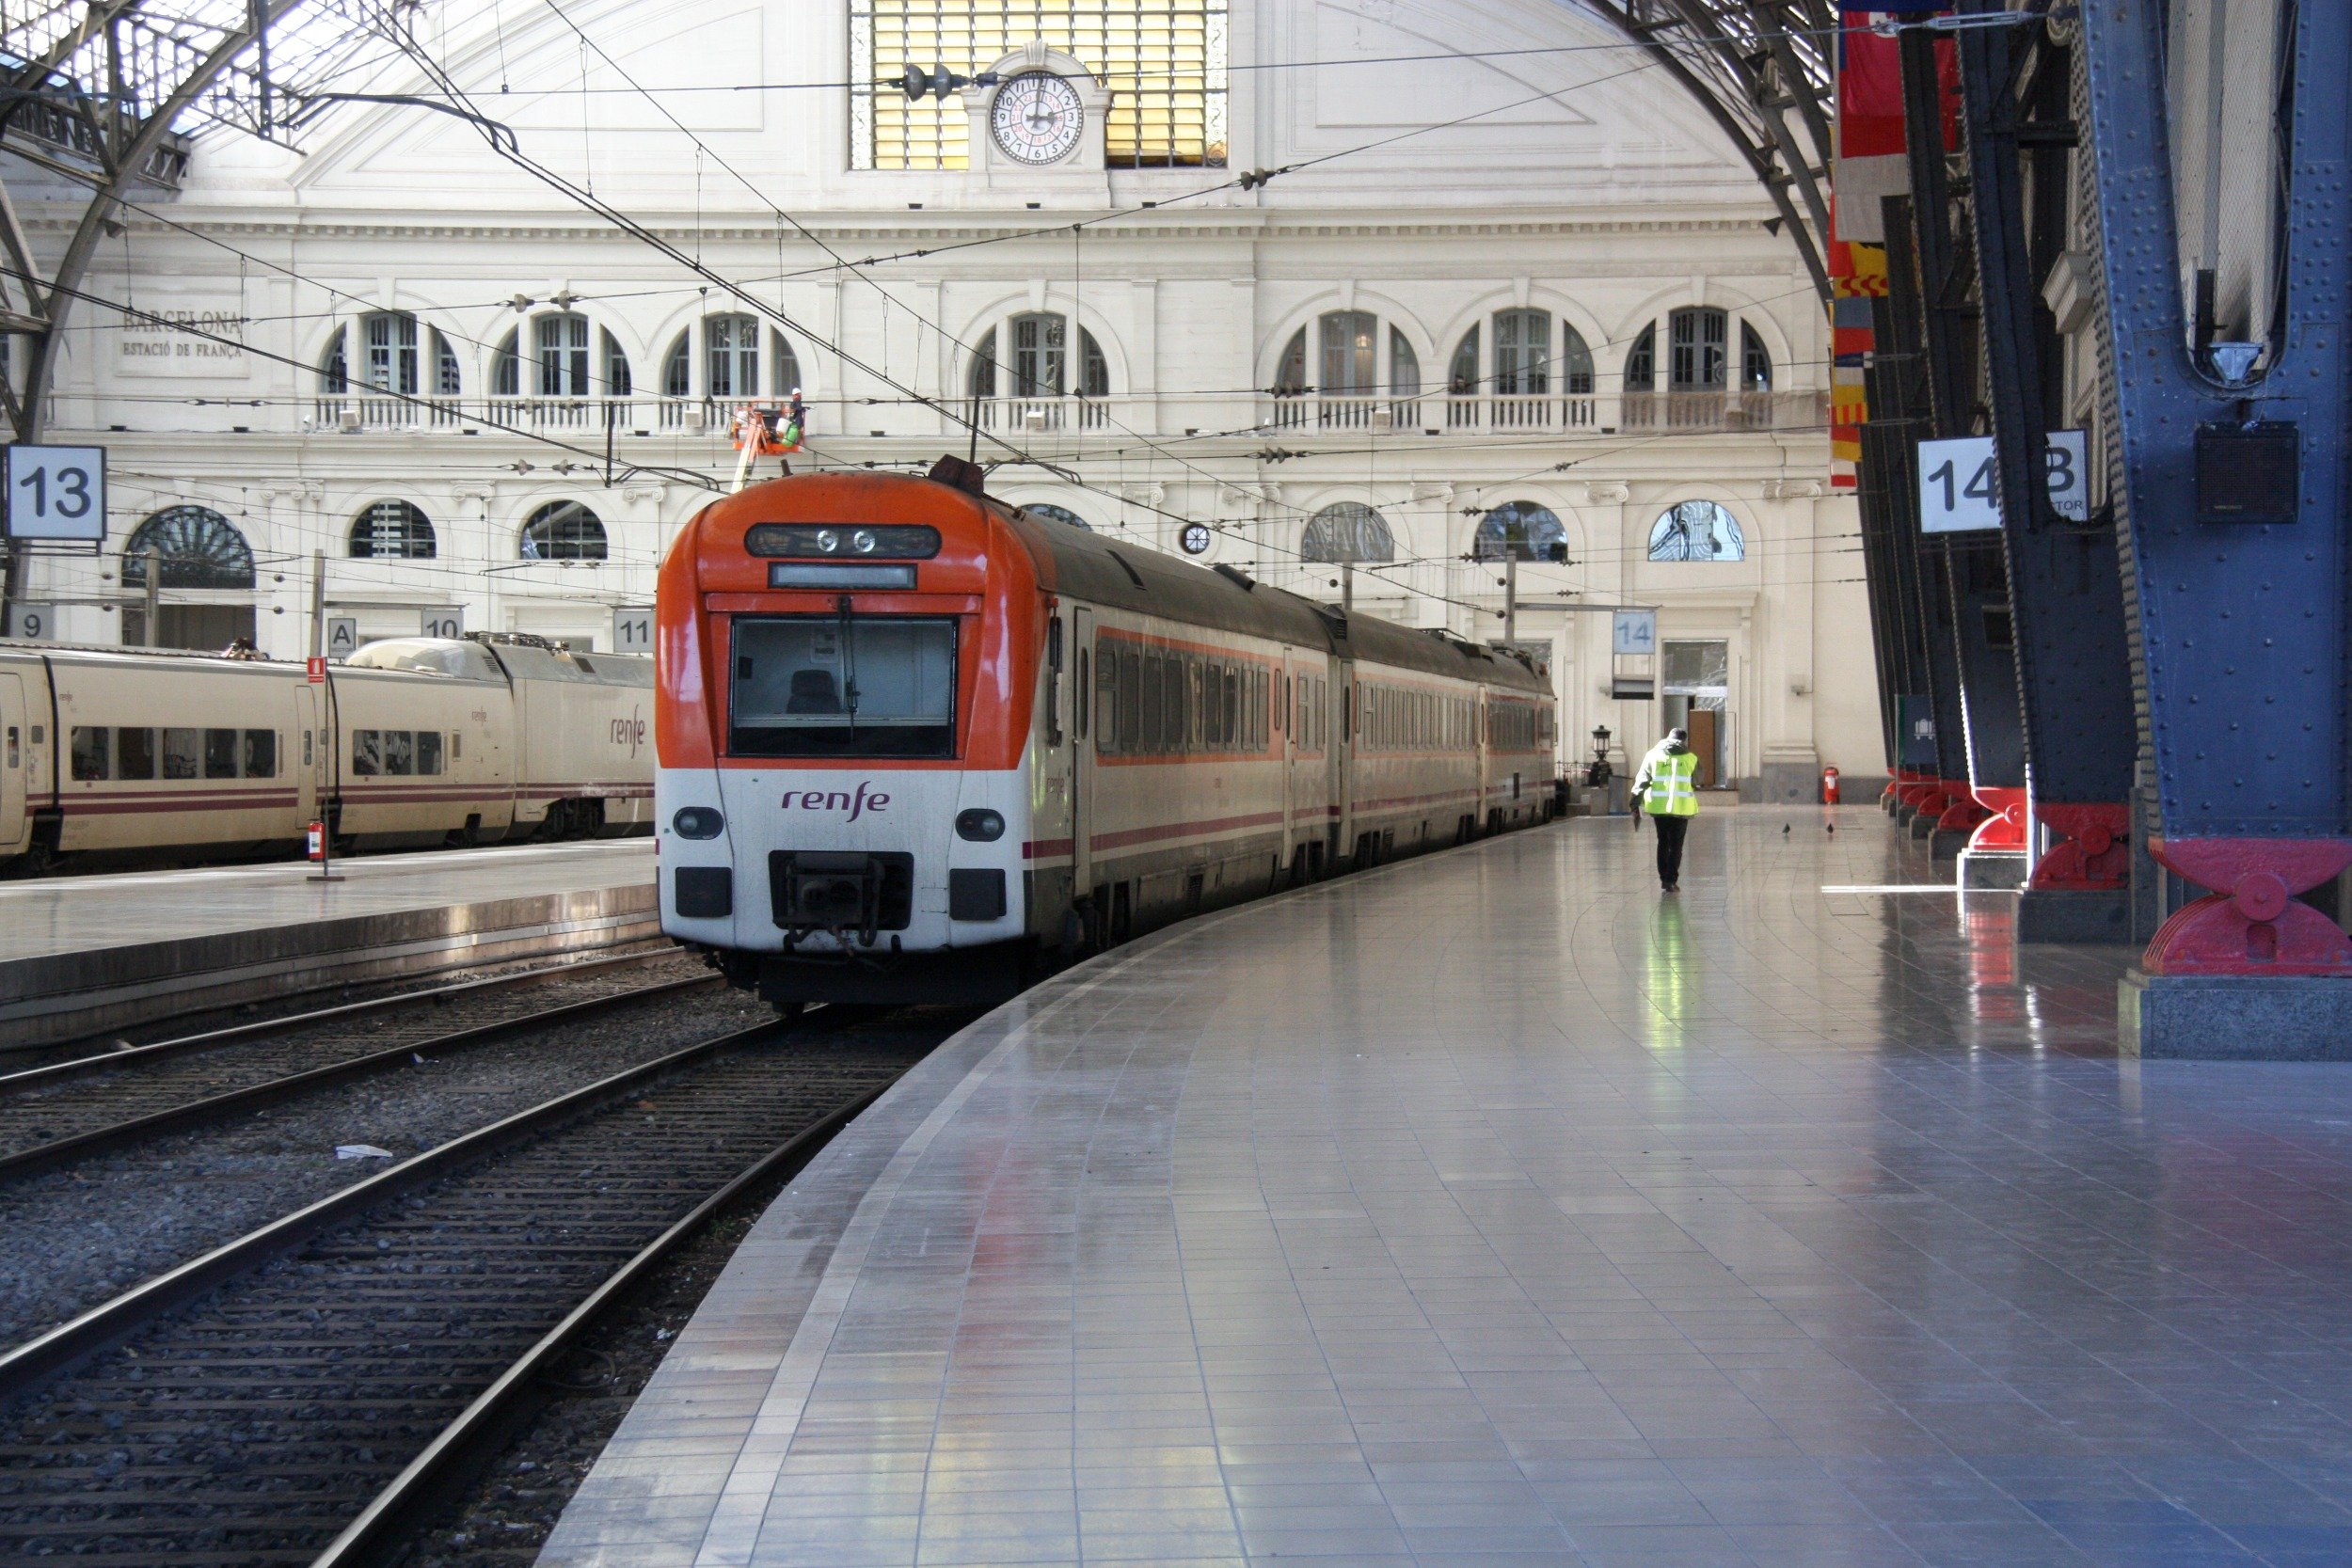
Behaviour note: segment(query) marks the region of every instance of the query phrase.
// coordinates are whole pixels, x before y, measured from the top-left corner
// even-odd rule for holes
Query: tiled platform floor
[[[351,857],[335,863],[340,883],[312,881],[315,867],[301,862],[55,878],[0,885],[0,962],[66,953],[483,901],[598,889],[650,880],[654,874],[653,841],[649,838]]]
[[[2352,1563],[2352,1069],[2120,1061],[2113,1054],[2116,952],[2010,956],[2006,895],[1824,893],[1823,886],[1916,882],[1925,867],[1869,808],[1846,808],[1833,839],[1815,814],[1756,808],[1701,816],[1679,901],[1661,902],[1624,822],[1576,821],[1204,919],[1067,975],[953,1040],[820,1159],[766,1215],[570,1509],[543,1564],[1263,1563],[1279,1558],[1349,1564]]]

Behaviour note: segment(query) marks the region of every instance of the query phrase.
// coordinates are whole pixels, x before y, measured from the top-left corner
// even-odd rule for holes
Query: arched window
[[[1393,561],[1395,554],[1393,536],[1386,519],[1375,509],[1359,502],[1341,502],[1324,507],[1311,517],[1302,533],[1300,551],[1301,561],[1324,563],[1368,563]]]
[[[1474,325],[1464,334],[1454,354],[1449,372],[1448,390],[1457,396],[1477,394],[1482,388],[1479,366],[1480,349],[1480,328]]]
[[[1512,558],[1529,562],[1550,561],[1552,546],[1565,543],[1565,530],[1560,519],[1550,510],[1532,501],[1511,501],[1491,509],[1478,526],[1473,546],[1474,559],[1498,561]]]
[[[1057,504],[1041,502],[1026,503],[1024,509],[1029,515],[1047,518],[1057,523],[1084,531],[1092,531],[1090,525],[1075,513]]]
[[[1012,397],[1036,398],[1059,396],[1064,388],[1066,321],[1058,312],[1029,312],[1014,316],[1010,323]]]
[[[710,317],[705,324],[707,396],[715,400],[755,397],[760,390],[758,322],[747,313]]]
[[[1655,322],[1645,324],[1635,337],[1628,353],[1623,374],[1623,390],[1631,393],[1650,393],[1655,388]]]
[[[1564,343],[1562,369],[1565,392],[1573,396],[1590,396],[1595,390],[1594,360],[1585,341],[1573,325],[1563,324]]]
[[[543,313],[533,322],[538,396],[555,398],[582,398],[591,394],[590,325],[586,317],[577,311]]]
[[[340,327],[331,335],[320,364],[320,390],[327,395],[342,395],[350,390],[345,330]]]
[[[673,398],[685,398],[691,395],[691,344],[689,333],[680,332],[664,359],[663,394]]]
[[[589,508],[577,501],[557,501],[544,504],[531,514],[520,533],[520,557],[527,561],[602,561],[608,558],[607,537],[599,517]]]
[[[147,556],[151,550],[159,557],[162,587],[180,589],[251,590],[256,582],[253,553],[241,532],[222,515],[199,505],[177,505],[153,515],[134,531],[124,546],[122,579],[125,587],[144,587],[147,580]]]
[[[601,334],[605,374],[605,394],[613,397],[628,397],[633,392],[633,375],[626,351],[608,329]]]
[[[967,396],[979,399],[993,399],[998,392],[997,331],[992,328],[983,335],[975,350],[968,374]]]
[[[375,312],[360,318],[359,328],[362,349],[360,369],[362,381],[368,388],[414,396],[419,392],[419,328],[416,317],[405,312]]]
[[[1273,389],[1278,396],[1304,394],[1308,387],[1306,364],[1306,330],[1303,326],[1295,332],[1286,345],[1278,367]]]
[[[1742,321],[1740,333],[1741,352],[1740,389],[1750,392],[1768,392],[1772,385],[1772,364],[1769,349],[1752,325]]]
[[[1717,308],[1690,307],[1676,309],[1670,313],[1670,389],[1677,392],[1723,390],[1725,385],[1726,313]]]
[[[435,392],[439,397],[457,397],[462,388],[459,358],[447,337],[436,329],[433,335],[435,349],[436,372]]]
[[[349,554],[355,558],[405,559],[433,559],[437,553],[437,540],[433,526],[423,511],[407,501],[385,500],[369,505],[353,522],[349,536]]]
[[[521,379],[518,329],[510,329],[494,352],[491,379],[491,396],[501,398],[513,398],[520,395]]]
[[[1669,507],[1655,521],[1648,541],[1648,559],[1654,562],[1729,562],[1744,560],[1744,537],[1735,518],[1722,506],[1710,500],[1690,500]]]
[[[1320,369],[1319,391],[1326,397],[1371,395],[1379,391],[1377,355],[1378,342],[1376,319],[1369,310],[1327,311],[1319,318]]]
[[[777,397],[786,397],[802,389],[802,372],[794,347],[781,332],[771,330],[771,339],[775,379],[771,391]]]
[[[1088,397],[1107,397],[1109,393],[1109,375],[1106,359],[1090,332],[1081,326],[1079,333],[1082,365],[1081,393]]]
[[[1391,390],[1392,396],[1409,399],[1418,397],[1421,390],[1421,376],[1417,354],[1410,341],[1400,330],[1392,325],[1390,330]]]
[[[1552,318],[1546,309],[1519,309],[1497,312],[1494,319],[1495,338],[1493,388],[1498,394],[1540,396],[1549,392]]]

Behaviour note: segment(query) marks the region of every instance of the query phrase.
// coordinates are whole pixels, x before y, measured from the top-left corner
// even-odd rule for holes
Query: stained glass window
[[[910,66],[972,76],[1034,40],[1080,60],[1111,94],[1104,130],[1106,160],[1115,167],[1224,166],[1226,156],[1228,0],[850,0],[852,166],[861,169],[940,169],[968,167],[967,116],[960,100],[909,100],[895,87],[873,85],[900,78]]]

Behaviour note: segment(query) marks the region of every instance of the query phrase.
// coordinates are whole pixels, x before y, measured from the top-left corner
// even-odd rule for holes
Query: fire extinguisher
[[[310,862],[322,862],[325,857],[325,829],[323,821],[312,821],[307,829],[307,855]]]
[[[1840,803],[1839,771],[1836,767],[1826,767],[1823,770],[1821,782],[1822,803],[1833,806]]]

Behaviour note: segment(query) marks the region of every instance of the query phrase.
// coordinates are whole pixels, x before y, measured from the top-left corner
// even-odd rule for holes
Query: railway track
[[[946,1031],[853,1022],[834,1031],[771,1023],[725,1034],[615,1075],[423,1153],[132,1291],[1,1356],[0,1560],[55,1557],[103,1567],[378,1561],[509,1417],[580,1330],[734,1196],[787,1175]]]
[[[635,1001],[713,985],[719,977],[706,974],[633,985],[627,971],[675,954],[657,951],[389,996],[215,1030],[0,1075],[0,1180],[24,1177],[325,1086],[410,1065],[429,1053],[440,1055]],[[601,982],[596,994],[553,1006],[532,1006],[533,984],[585,978]]]

